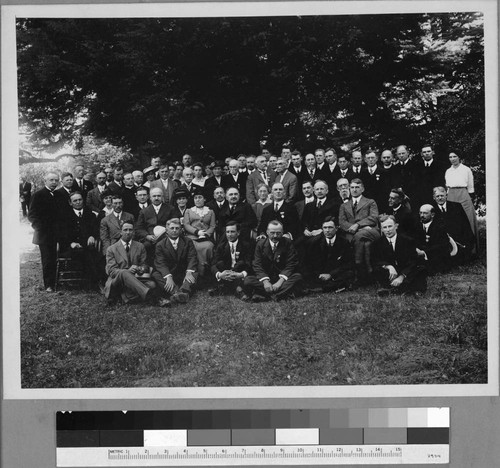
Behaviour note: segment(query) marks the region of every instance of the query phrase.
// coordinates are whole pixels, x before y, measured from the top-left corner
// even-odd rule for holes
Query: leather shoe
[[[267,300],[264,296],[258,294],[254,294],[251,299],[251,301],[255,303],[264,302]]]
[[[163,298],[158,301],[158,306],[166,308],[171,306],[171,301],[169,299]]]
[[[382,288],[377,291],[377,295],[380,297],[385,297],[389,296],[391,292],[390,290],[386,288]]]
[[[45,291],[50,293],[55,291],[54,290],[53,288],[49,286],[49,287],[46,288]]]
[[[187,293],[183,292],[178,292],[171,296],[172,301],[178,303],[185,303],[188,301],[189,297],[189,296]]]
[[[242,294],[240,297],[241,300],[245,302],[250,302],[251,298],[247,295],[246,294]]]

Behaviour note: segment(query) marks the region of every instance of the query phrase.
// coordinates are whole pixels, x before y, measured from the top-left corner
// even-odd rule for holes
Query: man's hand
[[[187,281],[189,283],[194,284],[195,282],[195,278],[193,273],[189,271],[187,271],[185,277],[185,281]]]
[[[265,291],[270,294],[271,293],[273,292],[273,286],[269,280],[265,280],[263,283]]]
[[[388,265],[387,268],[387,269],[389,272],[389,280],[391,281],[398,277],[398,274],[396,270],[392,265]]]
[[[400,286],[403,282],[404,281],[404,277],[401,275],[392,280],[391,283],[390,283],[392,287],[396,287]]]
[[[314,236],[316,236],[322,233],[322,229],[317,229],[312,231],[311,230],[311,235]]]
[[[136,265],[131,265],[128,270],[132,273],[135,274],[138,272],[139,267]]]
[[[94,237],[92,236],[91,235],[88,239],[87,244],[89,247],[94,247],[96,243],[96,241]]]
[[[164,288],[167,293],[171,293],[174,289],[175,288],[175,284],[173,280],[172,276],[170,276],[166,278],[166,282]]]
[[[198,237],[201,238],[207,237],[206,231],[202,230],[199,230],[198,233]]]
[[[286,239],[292,240],[292,235],[289,233],[285,233],[287,234],[283,234],[283,237],[288,238]]]
[[[157,236],[153,235],[147,235],[145,239],[153,243],[156,243],[157,239],[158,239]]]
[[[324,274],[320,274],[318,278],[323,281],[328,281],[332,279],[332,276],[330,274],[326,273]]]
[[[308,237],[311,237],[313,234],[307,229],[304,230],[304,235]]]
[[[265,239],[266,237],[266,235],[264,234],[262,234],[258,236],[257,235],[256,240],[258,240]]]
[[[359,224],[357,223],[355,223],[349,227],[348,230],[349,233],[354,234],[358,231],[359,227]]]
[[[219,274],[220,279],[221,279],[225,281],[233,281],[235,278],[233,272],[230,270],[225,270]]]
[[[416,248],[417,255],[421,256],[425,256],[425,252],[423,250]]]
[[[74,242],[72,242],[70,246],[72,250],[73,249],[80,249],[82,248],[81,244]]]
[[[280,278],[276,283],[272,285],[272,290],[275,291],[279,291],[284,283],[286,281],[282,278]]]

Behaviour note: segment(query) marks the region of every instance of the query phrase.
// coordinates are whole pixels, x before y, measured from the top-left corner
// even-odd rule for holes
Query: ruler
[[[155,466],[220,466],[243,465],[330,465],[397,464],[449,464],[449,445],[440,444],[438,445],[388,445],[300,446],[285,446],[239,447],[235,446],[221,447],[175,447],[133,448],[129,447],[115,448],[57,448],[57,467],[106,467]]]
[[[98,412],[57,412],[57,467],[66,467],[201,466],[233,466],[237,465],[258,466],[288,465],[301,466],[340,465],[449,464],[450,408],[355,408],[351,409],[275,410],[199,410]]]

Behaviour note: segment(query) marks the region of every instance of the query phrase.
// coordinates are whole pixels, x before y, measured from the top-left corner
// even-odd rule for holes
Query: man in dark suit
[[[194,206],[194,201],[193,201],[195,193],[199,190],[199,186],[193,183],[194,175],[194,170],[190,167],[185,167],[182,172],[184,181],[179,187],[190,194],[188,201],[188,205],[187,203],[188,208]]]
[[[73,190],[73,181],[74,179],[72,174],[68,172],[63,172],[61,175],[62,186],[55,190],[60,193],[63,198],[65,202],[62,208],[64,215],[68,213],[70,209],[70,195]]]
[[[418,181],[415,185],[415,190],[414,194],[415,198],[413,206],[420,206],[424,204],[433,204],[433,188],[437,186],[445,186],[445,175],[446,169],[450,166],[435,157],[435,153],[430,145],[426,145],[422,147],[421,154],[422,158],[416,165],[416,177]]]
[[[163,192],[161,188],[155,187],[150,190],[151,205],[143,209],[139,214],[136,229],[136,239],[144,244],[147,252],[147,261],[152,267],[154,260],[155,247],[160,238],[153,233],[156,226],[165,226],[168,220],[174,217],[174,207],[163,202]]]
[[[350,186],[351,196],[351,201],[340,205],[339,216],[339,224],[342,234],[353,246],[356,271],[356,279],[354,285],[357,286],[369,281],[369,276],[372,270],[370,257],[371,253],[371,244],[379,238],[380,234],[378,230],[378,209],[374,200],[363,197],[364,188],[363,183],[360,179],[355,178],[351,182]]]
[[[380,218],[381,230],[383,235],[373,243],[373,263],[374,275],[376,279],[381,287],[378,291],[378,296],[384,296],[393,293],[403,293],[424,292],[426,289],[426,269],[421,265],[419,265],[415,241],[412,239],[398,232],[398,225],[393,215],[382,215]]]
[[[29,207],[31,199],[31,193],[32,187],[31,183],[21,178],[19,186],[19,195],[23,216],[26,218]]]
[[[313,183],[309,180],[307,180],[302,183],[302,199],[295,203],[295,206],[301,223],[302,225],[302,220],[305,207],[307,203],[315,202],[316,200],[314,193]]]
[[[295,175],[297,178],[299,188],[302,187],[302,184],[305,179],[306,175],[306,170],[303,164],[303,159],[301,153],[296,150],[291,153],[291,162],[288,168],[291,174]],[[303,197],[299,189],[298,198],[300,199],[304,198]]]
[[[135,196],[135,202],[132,207],[131,214],[133,214],[135,220],[137,220],[141,211],[146,208],[151,204],[149,197],[149,192],[148,188],[144,186],[141,186],[136,189]]]
[[[126,222],[134,223],[134,218],[132,214],[123,211],[123,200],[120,194],[114,194],[112,204],[113,212],[101,219],[100,228],[100,237],[102,245],[102,251],[105,255],[109,247],[120,239],[122,230],[123,223]]]
[[[104,208],[104,204],[102,200],[102,193],[106,188],[106,174],[103,172],[99,172],[96,177],[97,186],[89,191],[86,198],[86,206],[97,216],[102,209]]]
[[[297,211],[293,203],[288,203],[284,200],[285,192],[283,185],[279,182],[275,182],[272,187],[273,203],[263,209],[261,220],[257,228],[257,239],[265,238],[268,224],[274,220],[280,221],[282,223],[284,231],[284,236],[291,240],[295,240],[300,231],[300,226]]]
[[[337,180],[341,177],[340,168],[337,161],[337,155],[336,151],[332,148],[327,148],[325,152],[325,171],[327,175],[326,181],[333,194],[333,189],[336,185]]]
[[[318,180],[314,185],[314,193],[316,197],[316,201],[313,203],[308,203],[305,205],[304,212],[302,219],[302,224],[304,228],[303,234],[307,237],[313,237],[322,233],[322,225],[326,217],[331,216],[336,221],[338,220],[338,216],[340,203],[337,198],[328,198],[329,188],[325,181]]]
[[[124,211],[132,214],[135,209],[136,203],[136,197],[135,195],[137,190],[135,185],[132,173],[125,173],[123,177],[123,189],[122,194],[124,205]]]
[[[255,251],[253,265],[255,275],[247,276],[244,281],[245,296],[241,299],[257,302],[273,298],[277,300],[285,299],[301,292],[302,275],[297,273],[298,263],[298,257],[292,242],[283,236],[283,225],[278,221],[271,221],[267,230],[267,238],[258,240]]]
[[[405,194],[409,197],[410,201],[413,205],[413,209],[417,210],[419,205],[415,197],[416,186],[419,182],[417,176],[417,163],[410,156],[408,149],[405,145],[399,145],[396,150],[396,156],[399,163],[395,165],[394,174],[394,187],[402,189]]]
[[[352,255],[352,249],[349,243],[343,238],[337,235],[337,230],[334,218],[330,216],[325,219],[322,225],[322,233],[313,240],[309,249],[310,255],[307,262],[308,281],[311,286],[320,288],[324,292],[338,291],[349,288],[354,278],[354,267]]]
[[[180,237],[181,225],[179,219],[173,218],[166,223],[166,236],[156,246],[153,277],[159,289],[165,297],[160,302],[160,306],[165,307],[170,306],[172,302],[177,303],[186,303],[196,282],[198,266],[197,255],[195,247],[192,240],[186,237]]]
[[[350,168],[350,163],[346,155],[341,153],[338,157],[337,162],[340,172],[340,177],[346,179],[350,182],[354,176],[352,171]]]
[[[417,224],[415,232],[415,238],[417,246],[417,253],[420,258],[420,262],[426,266],[429,274],[448,271],[450,268],[450,254],[451,246],[444,222],[435,219],[435,209],[431,204],[426,204],[421,206],[419,211],[420,223]]]
[[[362,152],[358,150],[354,150],[351,154],[351,179],[356,178],[360,179],[362,175],[363,165],[363,159]]]
[[[124,171],[122,167],[120,166],[116,166],[113,171],[113,181],[109,183],[107,187],[109,191],[110,191],[114,194],[117,194],[122,195],[123,190],[124,188],[123,179]]]
[[[121,228],[119,240],[109,247],[106,253],[106,271],[108,278],[105,285],[104,292],[108,305],[113,305],[120,297],[124,304],[138,300],[147,301],[153,299],[155,284],[149,277],[150,268],[146,264],[146,252],[144,246],[140,243],[133,240],[134,232],[134,226],[132,221],[125,221]]]
[[[32,198],[28,213],[28,218],[31,223],[34,230],[33,243],[39,246],[41,259],[44,287],[47,292],[53,292],[55,285],[57,257],[57,243],[60,237],[62,223],[64,219],[62,210],[67,201],[59,191],[55,190],[59,183],[59,176],[54,173],[48,173],[45,177],[45,187],[35,192]]]
[[[382,172],[378,164],[378,157],[375,152],[369,151],[365,156],[366,167],[361,172],[361,179],[364,185],[364,197],[375,200],[380,213],[380,207],[385,206],[387,203],[383,195],[383,185]],[[387,198],[386,194],[385,198]]]
[[[256,170],[251,173],[248,177],[246,183],[246,199],[247,203],[252,204],[256,202],[258,198],[257,193],[259,184],[265,183],[269,188],[274,181],[276,177],[276,173],[273,171],[268,171],[267,166],[267,162],[265,156],[261,155],[256,158],[255,162],[256,166]]]
[[[216,188],[222,186],[222,170],[224,165],[222,161],[215,161],[212,167],[213,176],[208,178],[205,182],[205,190],[207,199],[209,202],[213,199],[213,195]]]
[[[73,171],[74,179],[72,189],[71,191],[79,191],[82,195],[85,202],[88,192],[93,189],[93,184],[88,180],[84,180],[85,170],[84,166],[79,164],[74,167]]]
[[[180,186],[179,182],[175,180],[169,178],[169,169],[168,164],[162,164],[159,170],[159,174],[160,178],[150,183],[150,190],[157,188],[162,189],[163,195],[163,201],[164,203],[172,205],[173,194],[176,188]],[[187,171],[192,173],[192,168]]]
[[[323,180],[323,171],[319,171],[317,168],[316,161],[314,154],[308,152],[304,159],[306,172],[304,173],[303,180],[306,181],[310,181],[313,185],[318,180]]]
[[[246,189],[247,177],[246,173],[239,173],[239,163],[237,159],[232,159],[229,163],[229,174],[223,176],[222,181],[222,185],[226,192],[230,188],[236,188],[240,194],[240,197],[242,201],[246,199]]]
[[[68,255],[75,260],[80,260],[83,265],[87,277],[92,285],[96,286],[100,280],[104,280],[99,273],[98,264],[97,242],[99,238],[99,234],[98,225],[96,217],[88,208],[84,207],[83,195],[77,190],[70,195],[70,202],[71,208],[68,215],[64,220],[64,226],[61,233],[62,238],[60,244],[60,250],[64,256]]]
[[[405,199],[405,193],[399,188],[394,188],[389,192],[388,203],[388,209],[385,213],[394,216],[395,220],[396,220],[398,233],[414,238],[415,232],[415,225],[416,221],[409,207],[404,203]]]
[[[225,232],[226,236],[225,240],[217,245],[214,254],[212,262],[212,271],[217,281],[217,287],[208,291],[210,296],[230,293],[234,293],[240,298],[243,294],[243,282],[245,278],[251,271],[251,266],[253,254],[253,250],[250,244],[240,239],[240,227],[238,223],[231,221],[226,225]]]
[[[235,221],[241,225],[241,238],[246,241],[250,240],[251,231],[257,226],[257,219],[254,211],[249,204],[240,201],[240,195],[238,189],[231,187],[226,192],[226,197],[228,204],[220,210],[219,215],[216,232],[219,240],[223,238],[225,234],[225,227],[229,221]]]
[[[445,187],[435,187],[433,191],[434,197],[434,205],[436,216],[436,221],[443,222],[447,232],[457,245],[458,250],[451,260],[455,264],[461,264],[470,260],[475,242],[475,238],[469,223],[468,218],[461,204],[454,202],[447,201],[447,193]]]

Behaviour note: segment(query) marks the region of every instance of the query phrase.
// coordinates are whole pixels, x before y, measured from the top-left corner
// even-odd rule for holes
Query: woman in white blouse
[[[471,198],[474,194],[474,184],[473,175],[471,169],[463,164],[456,153],[452,152],[449,155],[451,166],[446,172],[445,177],[446,184],[448,191],[448,195],[447,199],[452,202],[461,203],[466,213],[477,243],[478,226],[475,209]]]
[[[198,272],[201,277],[210,271],[210,266],[214,245],[212,240],[216,225],[216,220],[214,211],[205,206],[205,197],[201,188],[198,188],[194,194],[194,206],[186,210],[184,214],[183,221],[186,236],[193,240],[198,256]]]

